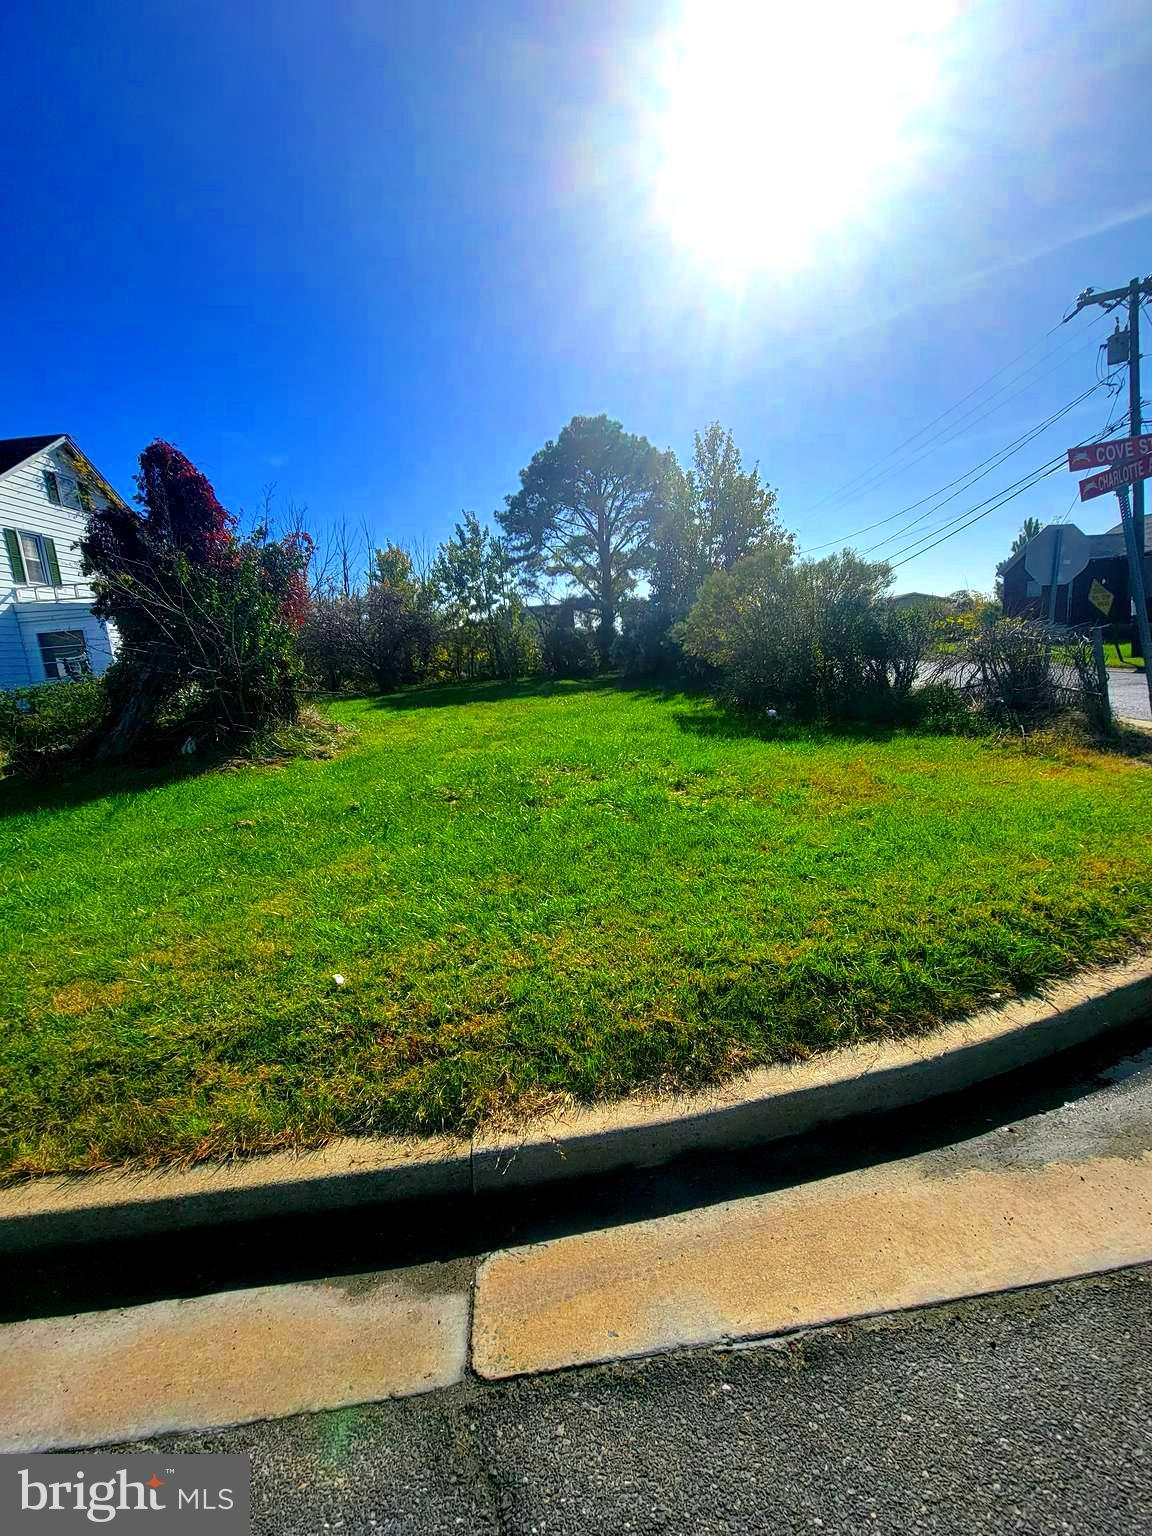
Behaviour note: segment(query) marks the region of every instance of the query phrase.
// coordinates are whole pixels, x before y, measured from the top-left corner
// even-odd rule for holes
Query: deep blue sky
[[[439,540],[464,506],[491,514],[533,451],[574,413],[607,412],[686,458],[693,429],[719,417],[780,492],[783,517],[809,545],[840,537],[930,492],[1083,390],[1096,376],[1089,332],[1021,381],[1025,391],[914,465],[910,448],[885,465],[901,471],[867,495],[821,505],[838,487],[1043,335],[1085,284],[1108,288],[1152,270],[1152,175],[1148,160],[1152,14],[1141,0],[1107,0],[1095,8],[1052,0],[968,5],[956,26],[938,116],[901,189],[834,231],[816,257],[785,276],[769,271],[735,291],[689,265],[637,198],[635,120],[651,40],[676,12],[674,4],[549,0],[327,0],[196,0],[64,0],[47,9],[18,1],[7,10],[0,142],[6,215],[0,257],[5,326],[0,436],[66,430],[123,490],[146,440],[168,436],[203,467],[229,505],[253,507],[265,482],[309,508],[315,524],[368,518],[382,538]],[[898,588],[990,587],[993,567],[1024,514],[1063,516],[1076,487],[1063,475],[899,572]],[[1101,395],[925,525],[931,527],[1105,424],[1108,404]],[[772,156],[806,153],[802,121],[790,145],[765,145],[763,167],[750,166],[746,196],[773,205]],[[1090,530],[1115,521],[1104,500],[1078,518]],[[837,111],[814,91],[812,114]]]

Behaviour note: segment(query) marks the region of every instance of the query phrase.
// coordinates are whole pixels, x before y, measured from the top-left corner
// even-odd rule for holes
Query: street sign
[[[1086,501],[1130,485],[1136,481],[1152,477],[1152,452],[1130,462],[1117,465],[1081,481],[1079,485],[1080,500]]]
[[[1071,582],[1086,568],[1093,554],[1093,544],[1074,524],[1054,525],[1050,524],[1027,544],[1024,551],[1024,564],[1027,575],[1042,586],[1051,585],[1055,569],[1055,585],[1060,586]]]
[[[1152,434],[1144,434],[1085,445],[1068,450],[1068,469],[1072,472],[1117,464],[1128,463],[1145,455],[1152,454]]]
[[[1090,586],[1088,594],[1089,601],[1106,617],[1110,614],[1114,601],[1114,594],[1107,589],[1100,581],[1094,579]]]

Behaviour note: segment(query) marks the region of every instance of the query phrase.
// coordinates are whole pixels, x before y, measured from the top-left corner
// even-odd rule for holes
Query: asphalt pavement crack
[[[479,1493],[491,1510],[495,1536],[511,1536],[513,1528],[508,1502],[497,1471],[490,1463],[477,1436],[480,1425],[476,1415],[481,1412],[486,1390],[482,1388],[466,1389],[461,1397],[449,1406],[446,1416],[451,1422],[452,1442],[460,1463],[475,1490]]]

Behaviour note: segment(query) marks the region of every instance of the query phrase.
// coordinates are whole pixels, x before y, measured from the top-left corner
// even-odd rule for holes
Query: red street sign
[[[1089,444],[1068,450],[1068,470],[1077,471],[1104,466],[1128,463],[1152,452],[1152,433]]]
[[[1152,477],[1152,452],[1131,462],[1122,464],[1088,477],[1079,483],[1080,500],[1086,501],[1113,491],[1139,480]]]

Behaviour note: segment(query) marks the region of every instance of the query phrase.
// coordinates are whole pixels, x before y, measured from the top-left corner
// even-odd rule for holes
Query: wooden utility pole
[[[1152,710],[1152,667],[1149,663],[1149,658],[1152,654],[1152,636],[1149,632],[1148,606],[1143,575],[1143,563],[1136,537],[1135,522],[1130,510],[1128,486],[1121,486],[1116,492],[1121,511],[1121,519],[1129,561],[1130,578],[1132,585],[1132,596],[1135,604],[1137,627],[1133,645],[1133,655],[1136,651],[1135,638],[1139,639],[1141,651],[1145,658],[1145,673],[1150,705]]]
[[[1140,282],[1135,278],[1130,282],[1128,303],[1129,317],[1129,435],[1138,437],[1142,432],[1142,414],[1140,372],[1140,305],[1143,294]],[[1145,533],[1145,482],[1137,479],[1132,488],[1132,521],[1137,547],[1142,556],[1146,548]],[[1152,280],[1147,290],[1152,293]]]
[[[1127,303],[1128,319],[1129,416],[1128,435],[1135,437],[1142,434],[1142,409],[1140,389],[1140,300],[1152,295],[1152,276],[1141,280],[1134,277],[1126,287],[1099,293],[1089,287],[1079,295],[1075,309],[1065,319],[1070,319],[1088,305],[1098,305],[1109,311]],[[1129,536],[1129,516],[1126,511],[1126,495],[1122,502],[1122,522],[1125,526],[1125,540],[1130,562],[1130,583],[1134,600],[1137,591],[1144,592],[1143,567],[1145,548],[1145,486],[1143,480],[1136,480],[1132,487]],[[1146,609],[1143,624],[1138,623],[1133,639],[1133,653],[1145,655],[1147,669],[1149,663],[1143,637],[1148,627]],[[1148,683],[1152,697],[1152,674]],[[1134,547],[1137,564],[1132,565]]]

